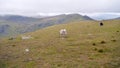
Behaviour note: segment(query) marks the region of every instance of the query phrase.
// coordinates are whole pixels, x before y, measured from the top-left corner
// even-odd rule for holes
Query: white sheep
[[[60,37],[65,38],[67,34],[67,30],[66,29],[62,29],[58,32],[60,32]]]

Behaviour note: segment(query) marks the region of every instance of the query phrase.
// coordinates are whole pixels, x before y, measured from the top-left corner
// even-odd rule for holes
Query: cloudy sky
[[[120,0],[0,0],[0,14],[16,14],[29,15],[42,14],[40,15],[48,14],[65,13],[79,13],[77,12],[82,13],[120,13]]]

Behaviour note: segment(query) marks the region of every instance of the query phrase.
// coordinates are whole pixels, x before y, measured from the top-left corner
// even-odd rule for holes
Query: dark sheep
[[[100,24],[100,26],[103,26],[104,25],[101,21]]]

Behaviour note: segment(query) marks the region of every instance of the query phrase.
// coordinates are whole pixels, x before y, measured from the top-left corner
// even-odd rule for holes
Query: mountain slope
[[[35,18],[22,16],[14,15],[9,15],[1,16],[0,19],[0,37],[8,36],[12,36],[20,34],[34,31],[42,28],[50,26],[59,24],[68,23],[74,21],[79,21],[90,20],[94,20],[92,19],[87,16],[82,16],[78,14],[70,14],[68,15],[61,15],[48,17],[42,18]],[[10,26],[9,27],[8,29],[8,27],[4,28],[2,28],[6,25]],[[5,23],[5,25],[2,25],[2,23]]]
[[[106,20],[113,19],[119,17],[120,17],[120,15],[119,14],[109,13],[99,13],[95,14],[91,16],[90,17],[96,20]]]
[[[3,67],[10,68],[40,68],[38,67],[45,68],[89,68],[117,68],[120,66],[119,64],[120,62],[119,61],[120,53],[119,55],[120,41],[120,31],[119,33],[120,27],[120,20],[112,20],[108,21],[102,21],[104,22],[104,26],[99,26],[99,23],[96,21],[78,21],[70,22],[66,24],[57,25],[49,27],[30,33],[24,34],[26,36],[30,35],[34,38],[26,40],[22,40],[20,36],[13,40],[7,39],[0,40],[0,58],[1,68],[5,68]],[[68,33],[67,38],[62,39],[59,35],[59,30],[65,28],[66,28]],[[29,52],[26,52],[25,49],[29,49]]]
[[[9,22],[20,23],[28,23],[33,22],[39,20],[36,18],[29,17],[17,15],[3,15],[5,16],[0,16],[0,20]]]
[[[114,19],[116,20],[120,20],[120,17],[116,18]]]

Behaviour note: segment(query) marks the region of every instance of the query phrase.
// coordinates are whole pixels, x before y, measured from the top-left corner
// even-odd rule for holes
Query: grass
[[[25,40],[21,40],[19,35],[16,39],[11,40],[7,39],[4,39],[0,40],[0,56],[0,61],[4,61],[3,65],[0,65],[4,68],[4,64],[8,66],[10,68],[16,67],[17,68],[58,68],[109,68],[115,66],[113,67],[118,67],[119,62],[114,60],[116,58],[120,57],[119,50],[120,44],[119,46],[120,36],[119,38],[120,32],[118,32],[120,29],[120,20],[110,20],[108,21],[104,21],[104,26],[101,27],[97,21],[80,21],[72,22],[68,24],[65,24],[57,25],[49,27],[30,33],[24,34],[26,35],[30,35],[35,38],[33,39]],[[59,36],[59,30],[63,28],[66,28],[68,32],[67,38],[61,39]],[[26,48],[29,48],[30,51],[27,53],[25,51]],[[112,64],[111,63],[111,62],[115,62],[116,64],[116,66]],[[32,59],[32,60],[25,61],[28,59],[30,59],[28,58]],[[4,57],[9,57],[7,58],[1,59]],[[110,40],[115,40],[115,42],[113,41]]]
[[[0,61],[0,68],[7,68],[7,63],[5,63],[2,61]]]

